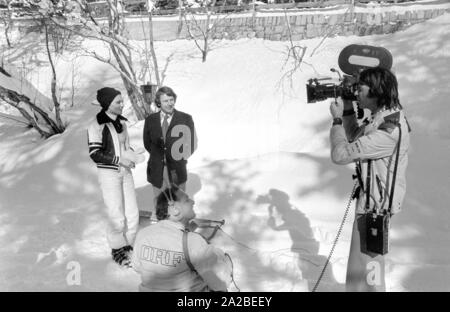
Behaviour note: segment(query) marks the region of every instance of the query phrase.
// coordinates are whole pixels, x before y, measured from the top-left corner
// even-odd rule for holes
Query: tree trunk
[[[45,37],[46,41],[46,46],[48,58],[52,69],[52,73],[51,90],[52,98],[55,108],[55,115],[57,127],[58,129],[58,133],[62,133],[64,131],[64,127],[61,119],[60,112],[60,104],[58,100],[57,101],[56,90],[56,73],[49,46],[48,30],[48,26],[44,20]]]
[[[140,90],[136,90],[136,87],[131,84],[126,78],[121,75],[122,80],[126,90],[132,106],[135,112],[138,119],[138,120],[142,120],[147,116],[146,111],[147,111],[144,104],[145,103],[143,98],[141,95]]]
[[[207,16],[204,34],[204,44],[202,52],[202,62],[206,62],[207,55],[208,53],[210,36],[210,32],[212,28],[211,26],[210,28],[211,16],[212,12],[211,11],[214,6],[215,6],[216,2],[216,0],[214,0],[212,4],[212,8],[207,11]]]
[[[28,98],[13,91],[0,86],[0,98],[7,103],[18,109],[22,116],[28,120],[32,127],[36,129],[45,139],[51,136],[57,132],[52,133],[42,129],[36,121],[34,117],[29,114],[28,111],[21,107],[18,103],[23,102],[29,106],[34,109],[36,106],[30,102]],[[49,127],[53,130],[53,127]]]
[[[9,48],[13,47],[12,46],[9,38],[9,30],[11,21],[9,20],[10,21],[5,21],[5,27],[4,32],[6,40],[8,47]]]
[[[159,72],[158,64],[154,47],[153,27],[152,14],[152,12],[149,12],[149,31],[150,49],[153,61],[154,68],[155,72],[155,76],[158,87],[158,88],[161,87],[161,82]]]
[[[149,51],[148,42],[146,34],[145,26],[143,21],[141,21],[141,24],[144,37],[144,41],[145,49],[144,53],[146,61],[146,69],[143,74],[142,76],[142,80],[145,81],[145,76],[146,76],[145,72],[148,72],[149,79],[147,80],[147,84],[151,84],[152,78],[151,60],[151,56],[149,55]]]
[[[182,0],[178,0],[179,17],[177,33],[177,40],[180,37],[183,25],[183,4]]]
[[[6,16],[2,16],[4,19],[4,26],[5,24],[4,32],[8,48],[10,48],[12,47],[11,42],[9,36],[9,31],[12,21],[12,12],[10,9],[9,2],[11,1],[8,1],[7,4]]]
[[[206,37],[204,41],[204,46],[202,52],[202,62],[206,62],[206,60],[208,52],[208,40]]]
[[[44,130],[40,127],[32,116],[24,109],[16,105],[9,103],[17,109],[19,110],[23,117],[24,117],[29,121],[33,128],[37,130],[40,134],[42,137],[47,138],[53,135],[55,133],[50,133]]]
[[[33,103],[31,101],[27,96],[18,93],[12,90],[7,89],[0,86],[0,95],[4,95],[3,99],[4,98],[8,98],[11,101],[18,104],[18,103],[23,102],[31,107],[32,110],[36,113],[40,114],[49,127],[56,133],[60,133],[59,129],[55,121],[42,109]]]
[[[145,107],[143,98],[141,95],[140,90],[137,90],[136,86],[131,82],[134,78],[130,79],[130,80],[121,73],[121,77],[129,98],[132,106],[138,119],[141,120],[145,118]],[[110,43],[110,47],[113,54],[122,72],[127,73],[131,78],[132,76],[120,57],[113,43]]]

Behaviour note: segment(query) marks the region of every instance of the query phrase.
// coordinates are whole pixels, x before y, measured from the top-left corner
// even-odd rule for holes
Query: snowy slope
[[[198,216],[227,221],[215,241],[231,254],[235,264],[235,282],[244,291],[310,291],[327,256],[341,220],[352,185],[352,166],[335,166],[329,159],[328,135],[330,120],[327,103],[306,104],[305,83],[308,78],[330,74],[329,67],[337,67],[337,57],[342,48],[351,43],[379,45],[391,50],[394,58],[393,68],[399,79],[401,97],[413,129],[408,176],[408,190],[403,212],[393,219],[392,248],[387,260],[387,286],[390,291],[450,291],[450,255],[449,178],[448,161],[450,154],[448,90],[450,51],[450,15],[445,15],[395,34],[366,37],[343,37],[328,39],[310,56],[320,39],[300,41],[299,45],[308,46],[304,64],[293,78],[292,89],[287,80],[280,85],[280,79],[288,68],[281,69],[285,59],[286,43],[258,40],[219,41],[204,64],[192,41],[161,42],[157,44],[157,54],[164,73],[164,83],[174,88],[178,95],[177,108],[193,115],[199,138],[199,148],[189,163],[188,192],[195,197]],[[120,88],[120,77],[105,65],[73,52],[58,59],[58,74],[64,83],[63,99],[69,100],[72,64],[76,62],[77,90],[74,107],[65,112],[71,124],[65,133],[44,141],[32,130],[0,120],[0,290],[136,291],[139,278],[134,272],[119,269],[111,263],[104,233],[105,213],[97,182],[95,167],[88,157],[85,127],[99,107],[90,105],[98,88],[106,84]],[[332,259],[332,265],[319,289],[323,291],[343,291],[352,219],[351,214]],[[43,53],[33,53],[34,62],[29,75],[43,93],[49,95],[49,85],[45,73],[49,70]],[[141,209],[151,209],[151,187],[146,183],[144,162],[134,170],[139,205]],[[69,261],[81,263],[81,286],[69,286],[66,282]],[[132,145],[142,147],[142,122],[135,122],[130,115]],[[268,222],[271,213],[267,203],[262,203],[258,195],[275,194],[276,207],[272,212],[276,224]]]

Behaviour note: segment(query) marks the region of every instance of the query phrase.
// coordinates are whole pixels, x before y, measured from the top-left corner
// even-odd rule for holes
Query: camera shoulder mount
[[[366,45],[359,45],[353,44],[344,48],[339,55],[338,59],[338,63],[340,68],[345,74],[354,76],[358,74],[363,70],[367,68],[380,67],[390,69],[393,62],[391,53],[386,49],[382,47],[377,47]]]
[[[340,84],[329,83],[322,83],[319,81],[331,79],[323,78],[324,79],[313,78],[309,79],[306,86],[307,90],[307,103],[313,103],[340,96],[349,100],[356,101],[355,93],[358,74],[366,68],[381,67],[390,69],[392,65],[392,55],[388,50],[382,47],[377,47],[366,45],[359,45],[353,44],[344,48],[340,53],[338,59],[338,63],[341,70],[345,75],[341,76],[339,72],[332,67],[331,72],[338,72]]]

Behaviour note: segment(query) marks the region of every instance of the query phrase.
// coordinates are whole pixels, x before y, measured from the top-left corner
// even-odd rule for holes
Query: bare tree
[[[45,41],[47,50],[47,54],[52,71],[51,89],[53,104],[52,106],[44,107],[46,105],[39,104],[29,97],[32,92],[30,88],[31,84],[27,82],[23,75],[13,70],[13,75],[9,72],[12,68],[10,63],[8,71],[5,67],[3,58],[0,70],[0,78],[3,83],[0,87],[0,100],[16,108],[29,123],[34,128],[45,138],[58,133],[61,133],[66,129],[61,119],[60,110],[60,104],[56,96],[56,72],[49,45],[49,35],[48,26],[46,22],[45,15],[42,10],[38,11],[35,6],[25,7],[24,12],[28,11],[37,13],[39,25],[45,30]],[[54,13],[54,7],[48,4],[46,13],[50,14]],[[22,86],[27,84],[26,91],[16,88],[17,82]],[[53,116],[51,108],[55,111]],[[34,2],[26,2],[32,4]]]
[[[39,29],[44,32],[46,53],[50,66],[52,75],[50,83],[51,92],[51,96],[55,113],[56,133],[62,133],[65,128],[61,118],[61,105],[57,95],[57,77],[55,65],[50,46],[50,41],[53,41],[54,54],[61,53],[67,43],[69,34],[61,34],[60,29],[53,27],[49,21],[50,19],[58,16],[62,16],[66,12],[66,8],[63,2],[55,1],[41,1],[41,5],[38,8],[31,6],[33,16]],[[31,5],[35,3],[30,1]]]
[[[143,52],[140,58],[141,68],[140,72],[138,76],[138,80],[145,81],[148,73],[149,80],[148,78],[148,82],[150,85],[152,80],[151,78],[152,76],[151,57],[149,50],[147,37],[146,32],[146,24],[144,20],[141,20],[141,24],[142,30],[144,37],[144,45],[145,47]]]
[[[305,63],[304,58],[307,48],[306,46],[302,46],[294,43],[292,39],[292,30],[290,24],[289,18],[285,9],[284,13],[286,26],[288,31],[289,43],[286,47],[286,52],[285,50],[286,57],[282,67],[283,75],[277,84],[277,90],[284,85],[285,81],[288,81],[292,90],[293,84],[293,75],[300,69],[301,65]]]
[[[187,31],[190,38],[194,41],[196,46],[200,51],[202,55],[202,62],[206,62],[207,55],[211,48],[210,42],[217,30],[217,27],[222,25],[225,20],[227,16],[221,16],[222,10],[226,4],[226,0],[222,4],[217,13],[219,14],[214,14],[216,4],[217,0],[202,0],[202,4],[205,10],[206,14],[206,19],[198,19],[195,14],[188,14],[186,9],[186,14],[183,15]],[[212,16],[215,15],[215,18]]]
[[[0,16],[3,22],[4,26],[4,33],[8,48],[10,48],[12,47],[10,38],[9,37],[9,32],[12,22],[12,11],[10,8],[10,6],[11,0],[6,0],[6,5],[7,7],[5,11],[1,12],[0,11]]]
[[[313,50],[311,53],[310,57],[312,57],[326,39],[334,35],[337,29],[343,25],[346,17],[349,13],[352,18],[353,16],[354,5],[353,1],[351,2],[350,2],[348,7],[347,9],[342,16],[341,20],[328,28],[326,32],[319,43]]]
[[[47,23],[45,19],[42,19],[42,23],[44,28],[45,34],[45,42],[47,54],[48,59],[51,66],[52,71],[51,88],[51,93],[55,111],[56,122],[59,129],[62,133],[64,130],[64,126],[61,119],[60,113],[61,107],[60,109],[60,104],[57,98],[56,92],[57,84],[57,79],[55,67],[51,53],[49,45],[49,34],[48,27]]]
[[[296,72],[300,70],[302,64],[305,64],[309,66],[313,66],[304,60],[306,52],[307,47],[296,44],[293,43],[292,36],[292,30],[290,24],[289,18],[287,14],[287,9],[284,10],[285,22],[288,30],[289,44],[286,48],[286,57],[282,67],[283,75],[277,84],[277,88],[283,87],[286,81],[289,82],[291,90],[293,86],[293,77]],[[329,26],[322,37],[321,41],[314,47],[309,57],[312,57],[325,41],[328,38],[334,35],[338,29],[344,23],[345,19],[348,14],[353,14],[353,7],[354,5],[352,1],[349,6],[343,15],[340,21],[333,25]]]
[[[156,80],[158,87],[162,86],[161,85],[161,82],[159,72],[158,64],[154,46],[153,27],[153,19],[152,21],[153,16],[154,2],[153,4],[152,0],[147,0],[148,15],[149,23],[149,40],[150,50],[152,57],[154,68]]]
[[[133,53],[140,53],[139,48],[132,45],[124,35],[125,22],[123,13],[119,5],[117,0],[106,0],[108,6],[107,23],[96,18],[93,14],[86,0],[76,0],[80,8],[84,15],[71,19],[69,25],[67,19],[63,21],[51,16],[50,20],[57,26],[70,31],[84,38],[98,40],[108,45],[111,55],[103,55],[94,51],[85,51],[92,57],[113,67],[119,73],[136,116],[140,121],[153,112],[150,106],[146,104],[144,96],[140,88],[141,81],[139,81],[136,69],[133,63]],[[157,67],[156,57],[151,36],[150,41],[152,46],[150,46],[153,63]],[[155,74],[157,82],[159,82],[159,73],[155,67]],[[151,17],[149,22],[152,22]]]
[[[177,33],[177,37],[178,39],[181,33],[183,24],[184,8],[183,0],[178,0],[179,19],[178,24]]]
[[[75,63],[76,62],[72,62],[71,81],[71,107],[75,106],[74,105],[74,103],[75,93],[78,91],[76,86],[79,78],[77,67]]]
[[[31,100],[28,96],[10,88],[0,85],[0,100],[16,108],[29,123],[34,128],[44,137],[47,138],[55,134],[64,132],[64,128],[61,128],[51,115],[51,112],[47,111]],[[24,79],[21,77],[13,77],[7,70],[0,66],[0,80],[7,82],[10,79]]]

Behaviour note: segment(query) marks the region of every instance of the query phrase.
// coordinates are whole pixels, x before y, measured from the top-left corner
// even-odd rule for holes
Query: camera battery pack
[[[389,243],[389,215],[381,215],[369,213],[365,215],[366,219],[366,237],[367,251],[383,255],[388,253]]]

